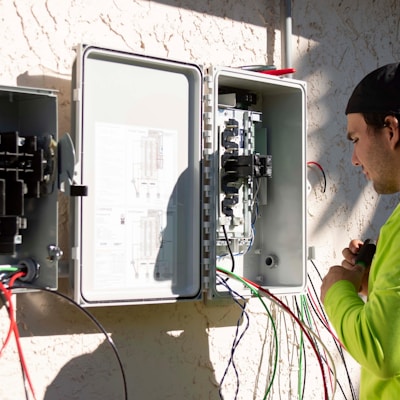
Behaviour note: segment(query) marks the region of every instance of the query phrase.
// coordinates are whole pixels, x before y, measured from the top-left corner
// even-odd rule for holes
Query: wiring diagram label
[[[167,225],[173,225],[169,220],[174,218],[176,211],[176,203],[174,189],[178,173],[177,153],[177,131],[148,127],[121,125],[97,122],[95,128],[95,158],[92,194],[93,216],[96,222],[92,249],[95,260],[94,288],[137,287],[145,287],[157,281],[169,286],[173,278],[174,250],[174,229],[166,229]]]

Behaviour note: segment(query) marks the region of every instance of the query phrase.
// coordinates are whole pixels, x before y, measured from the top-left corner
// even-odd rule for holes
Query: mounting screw
[[[50,261],[57,261],[62,257],[63,253],[63,252],[58,246],[54,245],[49,245],[48,248],[48,252]]]

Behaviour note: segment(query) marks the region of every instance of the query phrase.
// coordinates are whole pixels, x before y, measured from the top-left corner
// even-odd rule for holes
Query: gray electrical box
[[[305,185],[306,91],[304,82],[226,67],[201,69],[198,65],[145,56],[92,46],[78,46],[73,78],[74,136],[77,161],[75,183],[88,188],[87,195],[73,200],[73,251],[72,270],[75,301],[87,306],[148,303],[195,299],[221,299],[230,297],[229,289],[217,280],[217,266],[229,269],[278,293],[301,293],[306,285]],[[229,280],[232,289],[244,295],[250,294],[242,284]]]
[[[4,265],[19,266],[25,272],[29,272],[23,280],[36,286],[57,289],[58,279],[58,257],[61,251],[58,247],[58,182],[57,131],[57,97],[53,90],[0,86],[0,263]]]

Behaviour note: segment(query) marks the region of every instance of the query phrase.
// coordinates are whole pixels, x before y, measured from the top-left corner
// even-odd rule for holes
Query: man
[[[398,205],[381,229],[375,255],[370,268],[355,262],[362,243],[359,239],[351,241],[349,247],[343,250],[344,259],[341,266],[332,266],[323,280],[321,288],[321,298],[329,318],[339,337],[347,350],[361,366],[360,400],[370,399],[389,400],[400,399],[400,205]],[[400,63],[386,65],[368,74],[357,86],[351,96],[346,109],[348,128],[348,138],[353,144],[352,164],[361,167],[367,179],[371,181],[376,192],[380,194],[392,194],[400,191]],[[359,293],[366,295],[368,299],[364,302]]]

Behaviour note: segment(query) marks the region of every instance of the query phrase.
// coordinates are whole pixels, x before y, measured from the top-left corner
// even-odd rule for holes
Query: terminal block
[[[260,194],[266,192],[266,184],[263,180],[272,175],[272,157],[266,154],[267,148],[256,148],[256,134],[265,135],[265,131],[261,127],[262,113],[234,108],[236,109],[221,109],[219,114],[220,118],[219,128],[220,144],[219,148],[220,160],[219,174],[220,178],[220,203],[218,221],[219,253],[221,255],[227,253],[227,239],[238,252],[245,252],[251,243],[253,235],[253,227],[257,214],[257,210]]]

